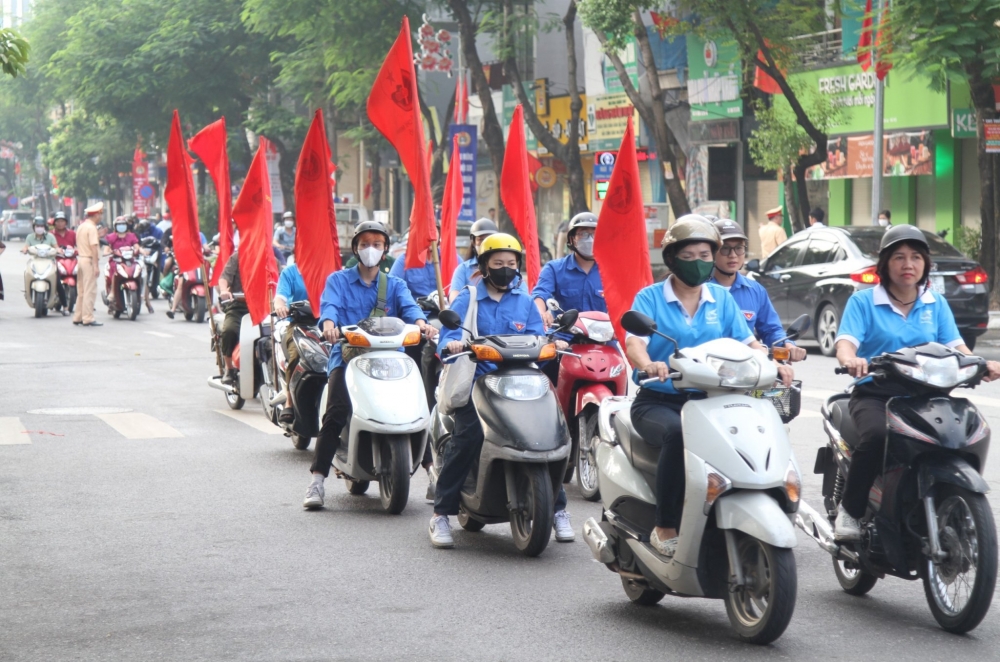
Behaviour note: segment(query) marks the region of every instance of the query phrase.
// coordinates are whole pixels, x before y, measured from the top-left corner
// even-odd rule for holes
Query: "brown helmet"
[[[721,247],[721,241],[719,233],[714,225],[702,216],[695,214],[687,214],[678,219],[666,232],[661,243],[661,247],[663,252],[664,262],[669,264],[668,253],[676,253],[676,250],[687,243],[700,242],[710,243],[713,247],[713,254]]]

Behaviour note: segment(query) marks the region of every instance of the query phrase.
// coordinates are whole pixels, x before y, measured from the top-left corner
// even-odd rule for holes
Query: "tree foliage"
[[[28,59],[30,47],[28,42],[15,31],[8,28],[0,28],[0,72],[12,77],[24,74]]]

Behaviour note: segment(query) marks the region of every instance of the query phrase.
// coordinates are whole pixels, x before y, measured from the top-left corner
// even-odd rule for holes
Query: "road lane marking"
[[[283,429],[273,424],[264,417],[261,412],[228,409],[224,410],[214,410],[218,413],[238,421],[266,434],[277,435],[284,435]]]
[[[149,415],[142,413],[129,413],[97,414],[97,417],[112,427],[123,436],[129,439],[154,439],[183,437],[181,433],[165,423]]]
[[[26,413],[39,415],[62,416],[92,415],[107,414],[114,414],[131,412],[132,410],[128,408],[96,406],[90,407],[82,407],[43,408],[30,410]]]
[[[161,332],[151,331],[147,331],[144,333],[158,337],[165,338],[171,338],[176,337],[171,334]]]
[[[19,418],[15,417],[0,417],[0,445],[27,445],[32,443],[30,437]]]

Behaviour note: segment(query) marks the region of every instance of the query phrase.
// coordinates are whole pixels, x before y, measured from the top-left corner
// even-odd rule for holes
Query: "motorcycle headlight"
[[[757,384],[760,377],[760,364],[752,358],[741,361],[734,361],[712,356],[707,356],[707,364],[717,372],[720,379],[720,387],[749,388]]]
[[[521,401],[535,400],[541,398],[548,392],[550,385],[548,378],[541,374],[530,374],[526,375],[487,376],[486,385],[495,393],[506,399]]]
[[[355,360],[355,363],[360,370],[373,379],[384,380],[397,380],[402,379],[408,376],[412,370],[413,366],[413,361],[405,358],[359,358]]]
[[[118,264],[116,268],[116,272],[122,277],[124,278],[128,278],[129,276],[122,264]]]
[[[296,344],[302,362],[303,361],[311,372],[325,372],[329,357],[323,347],[310,342],[301,342]]]
[[[583,319],[583,323],[587,331],[588,337],[596,342],[608,342],[614,338],[614,329],[610,321],[604,321]]]
[[[40,279],[46,279],[49,275],[52,269],[52,264],[47,264],[41,268],[36,268],[33,264],[32,270],[34,277]]]
[[[912,379],[935,387],[948,388],[953,387],[973,377],[978,370],[978,366],[974,365],[960,367],[957,356],[938,358],[917,354],[917,366],[895,363],[896,368],[904,375]]]

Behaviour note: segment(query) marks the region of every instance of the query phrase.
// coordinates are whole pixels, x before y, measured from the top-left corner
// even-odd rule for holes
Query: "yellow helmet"
[[[478,260],[480,270],[485,273],[485,266],[491,254],[498,251],[508,251],[516,253],[518,261],[519,269],[522,261],[523,250],[521,245],[515,237],[506,233],[495,233],[485,238],[481,245]]]

